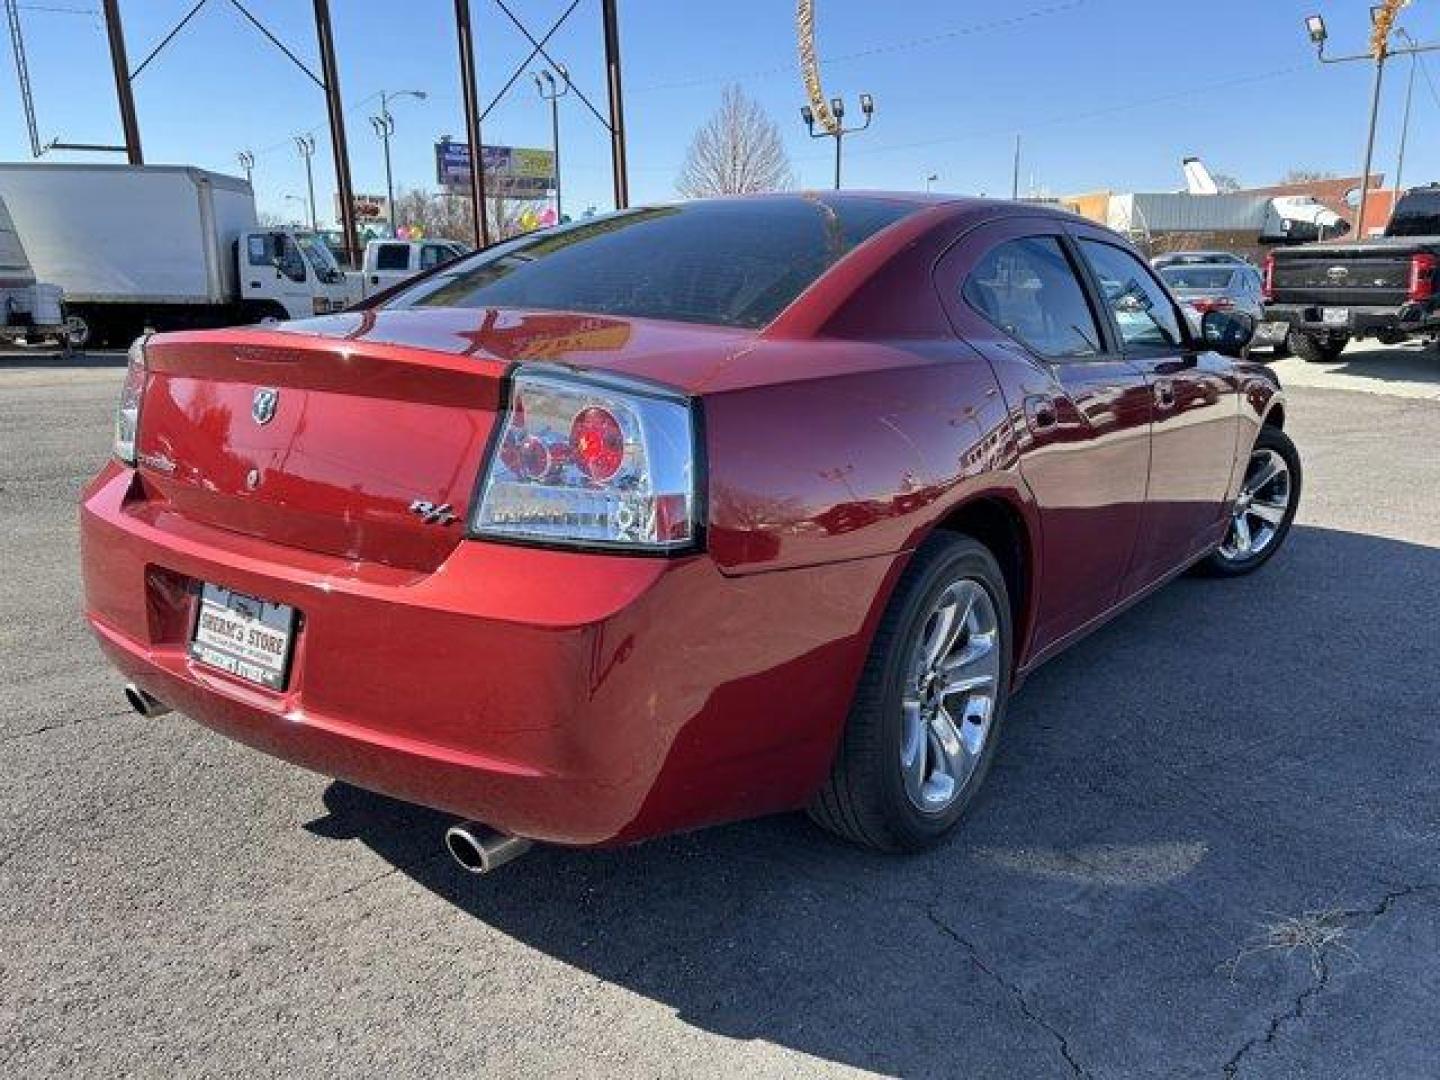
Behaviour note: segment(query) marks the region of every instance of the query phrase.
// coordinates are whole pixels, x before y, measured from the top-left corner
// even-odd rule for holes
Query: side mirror
[[[1205,346],[1227,357],[1238,358],[1243,356],[1256,331],[1256,320],[1250,315],[1239,312],[1212,310],[1204,313],[1201,322],[1201,337]]]

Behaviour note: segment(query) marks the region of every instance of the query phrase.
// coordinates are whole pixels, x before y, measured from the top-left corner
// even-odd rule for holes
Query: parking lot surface
[[[1180,580],[1037,673],[1013,702],[997,764],[963,831],[939,850],[906,859],[875,856],[840,845],[797,815],[746,823],[611,852],[539,850],[485,879],[463,875],[442,851],[443,816],[334,783],[232,744],[178,715],[146,721],[130,713],[80,620],[74,501],[106,453],[123,357],[0,356],[0,724],[0,1076],[433,1076],[443,1071],[495,1075],[797,1076],[865,1072],[910,1076],[1427,1076],[1440,1060],[1440,666],[1435,662],[1440,564],[1440,355],[1378,349],[1296,375],[1288,422],[1306,460],[1306,496],[1287,550],[1256,576],[1238,581]]]

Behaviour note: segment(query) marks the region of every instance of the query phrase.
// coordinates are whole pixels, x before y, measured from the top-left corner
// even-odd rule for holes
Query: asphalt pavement
[[[0,800],[0,1076],[808,1076],[812,1075],[1418,1077],[1440,1072],[1440,664],[1440,393],[1440,354],[1376,349],[1296,374],[1288,416],[1306,464],[1304,505],[1287,549],[1257,576],[1232,582],[1183,578],[1037,673],[1013,703],[999,759],[964,831],[936,851],[903,859],[851,850],[797,816],[774,817],[605,853],[541,849],[485,879],[462,874],[441,851],[445,817],[312,775],[224,740],[179,715],[145,721],[132,714],[80,620],[75,505],[79,488],[105,458],[123,358],[0,357]]]

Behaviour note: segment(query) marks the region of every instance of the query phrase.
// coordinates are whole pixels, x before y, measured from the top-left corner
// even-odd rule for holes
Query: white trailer
[[[189,167],[27,163],[0,165],[0,196],[8,205],[37,276],[63,287],[74,343],[125,342],[144,330],[233,325],[327,313],[345,306],[345,276],[318,235],[294,230],[259,228],[251,186],[244,180]]]

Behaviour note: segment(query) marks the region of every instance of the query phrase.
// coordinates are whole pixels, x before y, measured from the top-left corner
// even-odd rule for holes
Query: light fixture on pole
[[[834,186],[837,191],[841,186],[842,145],[844,136],[865,130],[870,126],[875,108],[873,96],[863,92],[858,98],[864,121],[862,125],[846,128],[843,123],[845,107],[842,97],[832,98],[829,104],[829,111],[833,119],[833,125],[828,127],[823,122],[819,131],[815,129],[816,117],[813,109],[808,104],[800,108],[802,120],[806,125],[811,138],[831,137],[835,139],[835,163]]]
[[[255,163],[255,157],[252,151],[245,150],[237,153],[237,159],[241,167],[245,173],[247,183],[253,184],[253,170]]]
[[[413,90],[391,93],[381,89],[380,94],[381,107],[379,115],[369,117],[372,126],[383,145],[387,200],[387,210],[392,228],[394,223],[394,193],[390,142],[395,130],[395,120],[389,109],[389,102],[394,99],[404,97],[412,97],[423,102],[428,96],[425,91]]]
[[[931,185],[940,178],[937,173],[929,173],[925,179],[925,190],[927,194],[931,192]]]
[[[568,71],[564,65],[556,63],[556,69],[560,77],[558,81],[549,69],[542,69],[532,76],[541,99],[549,102],[552,122],[552,140],[555,186],[555,208],[557,224],[562,218],[562,199],[560,169],[560,143],[558,117],[558,100],[569,92],[570,86]]]
[[[1305,18],[1306,29],[1312,43],[1316,46],[1318,59],[1326,65],[1362,61],[1374,62],[1375,66],[1368,133],[1361,177],[1356,232],[1363,239],[1385,64],[1391,56],[1416,54],[1440,50],[1440,44],[1418,45],[1394,25],[1400,11],[1409,0],[1387,0],[1371,8],[1372,31],[1371,48],[1368,52],[1336,57],[1327,56],[1325,52],[1328,33],[1323,17],[1317,14]],[[1392,34],[1402,34],[1407,44],[1401,47],[1392,46],[1390,39]]]
[[[310,227],[312,231],[318,231],[314,190],[312,159],[316,149],[316,142],[313,134],[307,134],[295,137],[294,141],[298,151],[304,161],[306,170]]]

